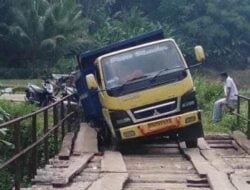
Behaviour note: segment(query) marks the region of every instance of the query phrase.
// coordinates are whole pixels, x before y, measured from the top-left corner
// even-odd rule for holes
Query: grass
[[[29,84],[27,83],[37,84],[35,85],[40,85],[42,81],[43,80],[37,79],[0,79],[0,88],[1,86],[8,87],[25,87]]]

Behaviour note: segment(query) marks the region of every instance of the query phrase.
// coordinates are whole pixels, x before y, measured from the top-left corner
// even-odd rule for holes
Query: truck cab
[[[203,133],[201,119],[201,112],[198,108],[193,81],[187,64],[181,52],[176,43],[173,39],[166,39],[162,38],[155,39],[129,46],[125,48],[119,48],[116,50],[101,54],[97,56],[93,63],[94,71],[87,74],[82,72],[86,90],[91,92],[96,93],[99,105],[99,116],[94,119],[102,121],[103,127],[108,129],[114,142],[120,142],[140,138],[146,138],[150,136],[161,135],[174,135],[181,141],[186,141],[187,147],[193,147],[197,145],[197,138],[202,137]],[[205,57],[201,47],[196,47],[197,57],[201,60]]]

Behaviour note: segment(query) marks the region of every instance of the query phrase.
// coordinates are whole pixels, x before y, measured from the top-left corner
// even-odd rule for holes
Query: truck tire
[[[197,139],[193,140],[185,141],[187,148],[196,148],[198,143],[197,144]]]
[[[112,144],[111,143],[111,134],[109,129],[105,126],[104,126],[102,127],[101,128],[101,129],[98,133],[98,141],[100,145],[104,145],[104,146]]]

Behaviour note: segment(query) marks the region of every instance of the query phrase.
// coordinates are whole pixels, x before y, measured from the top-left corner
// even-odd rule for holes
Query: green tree
[[[6,52],[7,61],[13,66],[28,66],[33,68],[37,67],[38,68],[44,67],[47,69],[52,66],[64,55],[69,51],[74,49],[88,42],[89,39],[86,33],[87,21],[82,18],[82,11],[81,6],[74,1],[70,0],[20,0],[15,2],[15,7],[12,8],[12,14],[15,21],[10,24],[2,23],[0,26],[0,39],[3,44],[4,52]]]
[[[196,44],[200,44],[205,47],[209,64],[215,67],[226,66],[239,67],[247,65],[247,57],[249,57],[248,51],[250,47],[249,40],[250,42],[250,19],[249,14],[250,2],[247,0],[226,0],[222,1],[212,0],[208,1],[202,0],[187,1],[189,0],[178,0],[174,1],[168,0],[162,0],[160,5],[158,8],[158,17],[161,23],[167,22],[169,24],[179,33],[175,34],[184,41],[186,45],[184,49],[187,49],[187,54],[191,54],[191,48]]]
[[[124,39],[135,36],[150,30],[157,28],[157,25],[156,25],[148,20],[138,8],[134,7],[128,12],[118,12],[112,17],[107,17],[105,20],[96,31],[94,35],[95,40],[99,43],[99,46],[105,44],[111,43],[119,40]]]

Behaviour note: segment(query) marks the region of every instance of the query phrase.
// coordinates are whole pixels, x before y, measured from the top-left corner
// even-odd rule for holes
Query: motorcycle
[[[53,86],[50,82],[50,81],[46,79],[42,79],[45,81],[42,83],[42,87],[36,86],[38,85],[34,85],[30,83],[29,82],[27,89],[26,88],[26,93],[25,100],[31,103],[34,103],[41,107],[44,107],[56,101],[56,97],[53,94],[54,90]]]
[[[55,96],[56,96],[60,93],[58,92],[64,91],[65,85],[66,87],[66,82],[69,78],[69,75],[65,74],[52,74],[53,81],[54,91]]]

